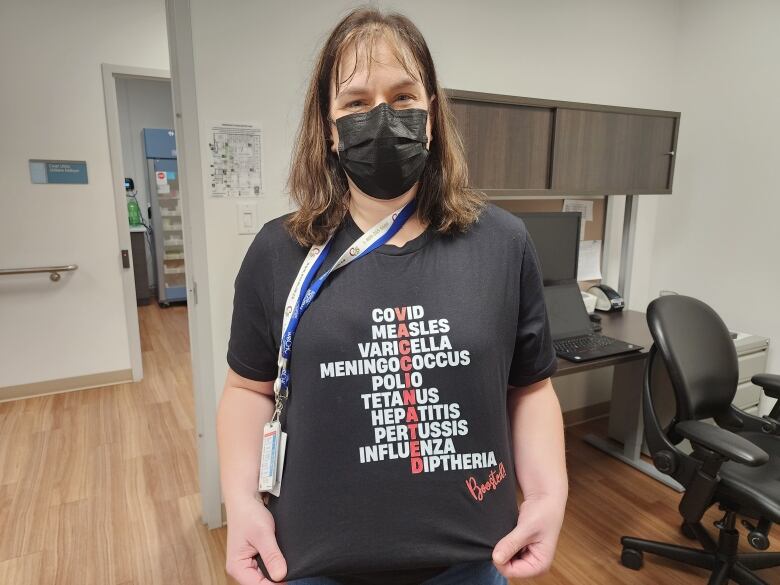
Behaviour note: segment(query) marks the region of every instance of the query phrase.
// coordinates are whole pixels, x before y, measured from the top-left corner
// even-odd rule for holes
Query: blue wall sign
[[[30,160],[29,162],[31,179],[32,183],[41,184],[88,184],[87,167],[86,161],[68,161],[46,160]]]

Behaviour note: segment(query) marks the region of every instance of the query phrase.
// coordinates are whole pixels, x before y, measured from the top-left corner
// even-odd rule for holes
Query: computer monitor
[[[544,284],[550,284],[571,281],[576,281],[577,273],[581,216],[580,212],[514,212],[513,214],[522,219],[525,224],[535,246],[541,267]]]

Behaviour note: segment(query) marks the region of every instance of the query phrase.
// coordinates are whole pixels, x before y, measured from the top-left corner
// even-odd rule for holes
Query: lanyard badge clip
[[[289,390],[287,386],[282,387],[281,380],[278,376],[274,384],[275,407],[271,421],[280,421],[280,416],[284,406],[284,404],[289,395]]]

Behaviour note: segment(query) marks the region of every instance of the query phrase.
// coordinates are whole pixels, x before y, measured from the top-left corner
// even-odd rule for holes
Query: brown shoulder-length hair
[[[336,25],[319,53],[306,95],[302,120],[296,138],[287,185],[288,192],[299,207],[284,223],[291,235],[303,246],[322,244],[331,233],[340,226],[349,208],[349,187],[346,175],[336,155],[329,148],[331,132],[329,119],[331,83],[339,89],[341,58],[347,50],[355,50],[356,70],[358,47],[364,48],[366,63],[370,68],[373,44],[380,36],[388,41],[398,59],[408,74],[422,83],[429,98],[436,95],[431,106],[432,139],[429,154],[416,196],[418,218],[441,234],[465,231],[478,218],[487,198],[483,193],[468,188],[468,174],[463,147],[447,97],[439,86],[433,61],[427,45],[420,31],[407,17],[395,12],[384,14],[372,7],[361,7],[351,11]]]

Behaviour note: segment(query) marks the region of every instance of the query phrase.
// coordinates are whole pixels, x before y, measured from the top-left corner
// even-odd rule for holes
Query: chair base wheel
[[[621,555],[621,561],[622,565],[633,570],[640,570],[643,564],[643,552],[638,550],[629,548],[624,548]]]

